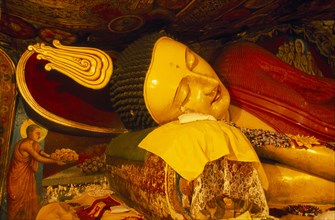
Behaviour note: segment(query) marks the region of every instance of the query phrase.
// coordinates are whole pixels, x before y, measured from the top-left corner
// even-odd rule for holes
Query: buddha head
[[[173,39],[167,36],[163,33],[158,33],[141,39],[129,46],[121,55],[117,62],[111,81],[111,97],[113,105],[128,129],[138,129],[150,127],[160,124],[164,124],[173,120],[177,120],[180,115],[187,113],[199,113],[211,115],[218,119],[226,119],[230,100],[229,93],[218,77],[213,69],[206,61],[184,44]]]

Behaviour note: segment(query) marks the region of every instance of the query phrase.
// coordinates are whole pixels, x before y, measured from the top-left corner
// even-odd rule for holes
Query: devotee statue
[[[41,127],[35,124],[32,124],[26,127],[26,133],[27,137],[18,141],[15,145],[12,158],[8,172],[7,190],[8,192],[8,213],[7,220],[16,220],[20,219],[31,220],[35,219],[40,208],[40,202],[36,187],[35,173],[37,172],[38,166],[38,162],[43,163],[54,163],[58,165],[64,165],[64,162],[54,160],[50,158],[50,155],[44,152],[38,142],[41,140]]]

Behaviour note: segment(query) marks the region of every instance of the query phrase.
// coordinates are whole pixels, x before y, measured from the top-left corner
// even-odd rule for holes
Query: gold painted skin
[[[335,182],[335,152],[332,150],[321,144],[314,145],[310,148],[311,147],[304,146],[307,148],[297,148],[293,142],[290,148],[278,147],[271,145],[267,145],[263,147],[255,149],[259,157],[268,159],[273,160],[286,165],[292,168],[297,169],[305,173],[301,175],[307,175],[307,173],[318,176],[330,181]],[[275,132],[275,130],[269,125],[260,119],[246,111],[240,108],[230,104],[229,111],[230,118],[237,126],[241,127],[253,129],[261,129]]]
[[[153,54],[150,66],[146,76],[144,87],[144,96],[146,105],[149,112],[155,121],[159,124],[163,124],[177,119],[181,114],[193,112],[207,114],[211,115],[218,119],[227,119],[228,115],[227,111],[230,103],[230,97],[228,92],[212,68],[206,61],[183,44],[167,37],[163,37],[156,41],[153,51]]]
[[[255,116],[238,107],[230,105],[230,97],[228,92],[210,65],[200,57],[184,45],[171,39],[166,37],[162,37],[156,42],[153,53],[151,64],[146,76],[144,88],[144,95],[147,108],[154,119],[159,124],[163,124],[177,119],[181,114],[191,112],[209,114],[220,120],[221,119],[231,120],[241,127],[256,129],[262,129],[271,131],[275,131],[272,127]],[[326,197],[320,199],[319,193],[316,189],[320,187],[330,192],[333,192],[333,183],[328,174],[334,171],[333,167],[328,165],[333,164],[334,158],[334,152],[330,151],[328,155],[322,155],[325,162],[322,167],[318,166],[316,162],[321,155],[317,153],[304,152],[304,156],[300,157],[298,155],[302,150],[290,148],[280,148],[278,153],[267,149],[276,149],[276,147],[269,145],[261,151],[267,151],[260,153],[266,158],[275,159],[293,168],[287,167],[284,174],[276,172],[283,166],[279,164],[263,163],[266,168],[266,172],[269,179],[270,189],[267,193],[271,203],[275,205],[284,201],[293,203],[298,202],[303,202],[303,200],[299,199],[304,190],[310,192],[309,196],[305,201],[310,203],[317,202],[330,202],[335,197],[322,194]],[[276,199],[277,195],[284,191],[286,192],[285,196]],[[309,173],[319,173],[322,178],[316,177],[312,174],[308,174],[308,171],[313,171]],[[299,188],[294,188],[295,185],[304,186]],[[324,149],[324,146],[319,146],[320,150]],[[305,169],[301,170],[302,167],[308,167],[308,170]],[[292,157],[292,153],[296,156]],[[294,161],[286,161],[292,159]]]
[[[266,193],[267,200],[269,207],[275,207],[286,206],[290,204],[304,204],[313,203],[318,205],[316,206],[325,205],[329,205],[333,206],[335,199],[335,191],[334,182],[317,176],[309,174],[279,163],[262,163],[263,168],[267,175],[269,182],[269,187]]]

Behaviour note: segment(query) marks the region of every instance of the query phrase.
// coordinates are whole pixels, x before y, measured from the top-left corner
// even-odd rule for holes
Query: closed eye
[[[186,48],[185,55],[185,59],[187,67],[189,70],[193,70],[198,64],[198,59],[193,51],[188,48]]]
[[[217,86],[213,91],[214,94],[213,99],[211,103],[213,106],[213,102],[214,103],[217,101],[221,99],[221,87],[219,86]]]

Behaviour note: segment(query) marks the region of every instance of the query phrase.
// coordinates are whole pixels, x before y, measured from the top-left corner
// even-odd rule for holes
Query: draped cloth
[[[325,78],[309,75],[284,62],[273,54],[256,44],[249,42],[237,42],[224,48],[216,58],[213,67],[229,91],[232,103],[244,109],[263,120],[279,132],[294,134],[301,134],[310,136],[314,136],[322,140],[331,141],[335,141],[335,79],[329,78]]]
[[[259,176],[265,189],[268,187],[268,182],[265,174],[257,155],[249,141],[239,129],[229,125],[222,121],[200,120],[183,124],[178,121],[174,121],[160,126],[146,136],[138,146],[160,157],[180,175],[187,180],[191,181],[197,178],[203,171],[205,166],[208,162],[216,160],[223,157],[233,161],[248,162],[252,162],[259,173]]]
[[[14,149],[12,158],[8,173],[7,189],[8,191],[8,220],[16,220],[20,219],[29,220],[35,220],[37,214],[40,208],[38,198],[36,187],[35,173],[38,167],[38,163],[31,155],[25,156],[19,150],[21,145],[24,140],[19,140],[16,144]],[[39,144],[32,144],[32,146],[37,152],[39,149]]]

